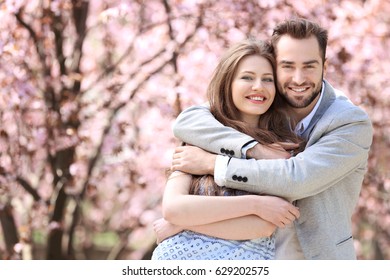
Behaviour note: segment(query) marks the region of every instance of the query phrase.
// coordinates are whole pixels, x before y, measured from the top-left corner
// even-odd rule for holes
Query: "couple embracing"
[[[174,135],[189,145],[177,147],[173,156],[172,171],[167,182],[163,200],[163,218],[154,223],[159,243],[151,259],[230,259],[357,259],[353,243],[351,218],[358,200],[372,140],[372,126],[367,114],[329,84],[324,78],[326,66],[327,31],[314,22],[298,18],[281,22],[274,30],[270,43],[251,39],[239,43],[231,47],[221,59],[213,75],[207,90],[209,102],[208,106],[194,106],[182,112],[177,119],[174,128]]]

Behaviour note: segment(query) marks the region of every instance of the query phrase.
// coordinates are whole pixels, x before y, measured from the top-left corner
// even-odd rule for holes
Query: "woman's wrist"
[[[261,205],[262,201],[262,196],[258,195],[249,195],[249,197],[247,197],[247,201],[246,202],[250,210],[250,214],[255,215],[261,217],[261,214],[260,209],[262,208],[258,206]]]

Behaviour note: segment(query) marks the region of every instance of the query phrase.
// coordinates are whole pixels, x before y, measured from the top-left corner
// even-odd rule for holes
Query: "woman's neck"
[[[258,128],[259,122],[259,120],[260,116],[251,116],[247,115],[245,116],[241,116],[240,120],[244,122],[251,128]]]

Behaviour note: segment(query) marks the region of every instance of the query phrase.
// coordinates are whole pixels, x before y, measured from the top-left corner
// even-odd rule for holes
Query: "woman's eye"
[[[252,77],[248,76],[242,76],[241,79],[246,80],[252,80]]]

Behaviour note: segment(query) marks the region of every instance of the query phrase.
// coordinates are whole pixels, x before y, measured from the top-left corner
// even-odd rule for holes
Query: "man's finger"
[[[173,155],[173,159],[177,159],[181,156],[180,153],[174,153]]]
[[[175,148],[175,153],[179,153],[183,151],[185,146],[179,146]]]
[[[279,142],[278,144],[283,148],[286,150],[294,149],[299,148],[299,144],[295,143],[287,142]]]

